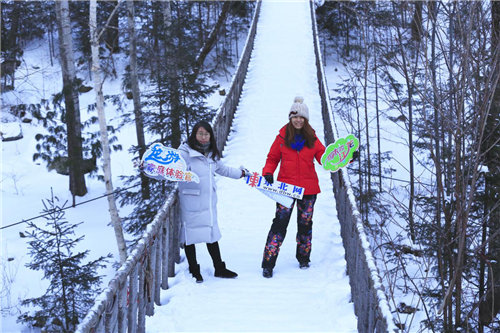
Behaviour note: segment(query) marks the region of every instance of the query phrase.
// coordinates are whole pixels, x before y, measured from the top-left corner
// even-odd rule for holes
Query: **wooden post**
[[[174,233],[173,236],[173,243],[172,245],[174,250],[173,254],[174,258],[174,262],[178,264],[180,263],[180,222],[181,224],[180,217],[180,207],[178,199],[176,199],[176,204],[174,204],[174,208],[175,216],[173,220]],[[175,266],[174,264],[173,271],[174,277],[175,275]]]
[[[128,283],[126,277],[125,278],[123,283],[120,287],[118,294],[118,333],[125,333],[127,328],[127,295]]]
[[[138,268],[140,264],[137,263],[132,272],[129,279],[128,300],[128,332],[137,332],[137,310],[138,296]]]
[[[140,260],[140,265],[138,271],[139,278],[138,289],[138,317],[137,332],[141,333],[145,333],[145,312],[146,308],[145,295],[145,268],[148,258],[143,256]]]
[[[162,275],[161,267],[162,253],[162,239],[163,241],[162,235],[163,227],[159,226],[157,233],[156,240],[155,258],[154,281],[154,302],[159,306],[161,305],[160,298],[160,291]]]
[[[106,333],[111,333],[116,331],[118,315],[118,305],[117,296],[115,295],[112,300],[112,302],[108,307],[106,311],[106,315],[105,330]]]
[[[162,281],[161,285],[164,290],[168,289],[169,288],[168,283],[168,251],[169,247],[168,236],[168,227],[170,219],[169,214],[168,212],[164,221],[162,225],[163,232],[162,233],[162,241],[163,245],[162,250]],[[168,209],[170,210],[173,208],[171,207]]]
[[[148,261],[146,275],[146,316],[154,316],[154,307],[155,291],[156,293],[155,286],[155,276],[156,250],[156,243],[158,239],[153,239],[153,236],[152,236],[149,244],[148,251],[150,254],[148,257]]]
[[[175,251],[174,236],[175,230],[174,226],[176,222],[175,219],[176,219],[175,208],[173,207],[172,206],[169,212],[169,220],[168,229],[169,227],[168,238],[169,244],[168,251],[169,255],[168,256],[168,277],[174,277],[175,275]]]

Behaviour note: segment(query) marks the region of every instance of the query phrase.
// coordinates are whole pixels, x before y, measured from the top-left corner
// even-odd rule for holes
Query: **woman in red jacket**
[[[309,114],[307,106],[302,97],[296,96],[290,110],[288,123],[281,129],[269,151],[266,162],[262,172],[267,182],[273,183],[273,174],[277,166],[281,162],[277,180],[304,188],[303,199],[294,201],[291,208],[277,203],[276,214],[269,232],[265,246],[262,265],[264,277],[271,278],[273,273],[280,247],[284,239],[295,202],[297,202],[298,212],[297,216],[298,223],[296,257],[299,262],[299,268],[304,269],[309,268],[312,233],[312,220],[314,204],[320,189],[314,165],[314,158],[320,163],[325,147],[316,136],[315,132],[309,124]]]

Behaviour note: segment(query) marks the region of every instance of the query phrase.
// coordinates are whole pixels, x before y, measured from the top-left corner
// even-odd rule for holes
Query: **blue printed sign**
[[[252,176],[247,176],[245,180],[247,185],[259,189],[293,198],[298,199],[302,199],[304,191],[304,188],[297,186],[277,181],[273,182],[273,184],[268,183],[265,178],[261,176],[257,173],[253,173]]]
[[[148,177],[160,180],[179,181],[192,182],[199,183],[199,178],[195,173],[186,170],[186,163],[180,154],[178,150],[168,147],[163,146],[161,143],[153,143],[144,154],[141,163],[139,167],[143,172]]]

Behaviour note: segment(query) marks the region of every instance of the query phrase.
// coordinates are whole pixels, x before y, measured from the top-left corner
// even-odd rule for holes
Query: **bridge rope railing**
[[[351,288],[351,295],[358,321],[358,332],[365,333],[380,332],[392,332],[397,331],[385,292],[370,246],[358,209],[347,170],[342,169],[331,175],[336,203],[338,218],[341,228],[341,235],[346,254],[347,270]],[[331,101],[322,59],[315,13],[315,4],[313,0],[310,3],[316,60],[317,74],[324,126],[325,145],[335,142],[335,137],[339,138],[338,130],[330,115],[334,115],[331,105]]]
[[[168,289],[168,277],[175,276],[175,263],[180,260],[179,228],[180,230],[178,192],[176,188],[170,195],[127,258],[125,262],[118,270],[107,286],[96,298],[94,304],[78,326],[76,332],[80,333],[95,332],[120,332],[140,333],[145,332],[146,316],[154,316],[154,307],[162,305],[160,301],[160,291]],[[228,92],[221,104],[212,123],[217,142],[221,151],[226,143],[245,79],[254,43],[261,6],[261,1],[257,1],[253,16],[252,22],[242,54],[239,61]]]

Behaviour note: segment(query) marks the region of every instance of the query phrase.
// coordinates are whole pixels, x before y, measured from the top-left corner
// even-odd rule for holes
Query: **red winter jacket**
[[[317,137],[313,148],[309,148],[305,145],[300,152],[285,145],[286,128],[288,123],[280,131],[271,147],[267,157],[266,163],[262,172],[263,175],[269,174],[273,175],[279,162],[281,162],[277,180],[283,182],[305,188],[305,195],[311,195],[321,193],[314,165],[314,157],[320,165],[321,163],[321,157],[326,149]]]

